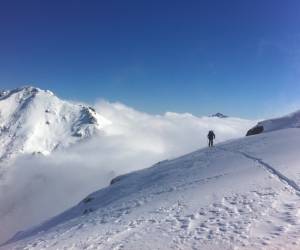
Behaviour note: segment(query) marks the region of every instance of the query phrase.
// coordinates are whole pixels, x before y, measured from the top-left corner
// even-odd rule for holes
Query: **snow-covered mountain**
[[[300,110],[284,116],[278,118],[270,119],[259,122],[256,126],[252,128],[247,132],[247,136],[258,134],[265,132],[275,131],[276,130],[290,128],[300,128]]]
[[[11,158],[22,153],[41,153],[46,155],[50,153],[54,150],[61,147],[66,147],[92,135],[101,129],[105,125],[110,122],[98,114],[97,114],[93,108],[86,106],[61,100],[52,93],[52,92],[29,86],[8,91],[4,91],[0,92],[0,160]]]
[[[17,234],[8,244],[4,245],[1,249],[300,249],[300,186],[299,165],[300,129],[289,128],[219,144],[214,148],[206,148],[173,160],[168,160],[160,162],[150,168],[115,178],[110,186],[89,195],[74,207],[46,222],[29,230]],[[276,128],[296,127],[286,123],[283,125],[273,124]]]

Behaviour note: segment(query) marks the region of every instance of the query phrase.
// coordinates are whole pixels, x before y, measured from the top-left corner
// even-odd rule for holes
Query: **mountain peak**
[[[216,113],[210,116],[212,117],[225,118],[229,117],[228,116],[223,114],[219,112]]]
[[[52,91],[48,90],[44,90],[34,86],[30,85],[25,85],[25,86],[18,88],[15,90],[24,91],[30,92],[32,93],[36,93],[40,92],[47,93],[47,94],[54,95],[54,94]]]
[[[24,91],[33,92],[37,92],[42,91],[41,89],[34,86],[28,85],[27,85],[14,89],[17,91]]]
[[[0,160],[8,159],[21,153],[33,153],[40,152],[47,155],[57,148],[63,148],[75,143],[82,139],[90,137],[97,133],[103,126],[109,123],[105,118],[101,116],[92,107],[61,100],[48,90],[44,90],[31,86],[26,86],[15,89],[0,92],[0,144],[4,146],[0,150]]]
[[[47,90],[43,90],[39,88],[32,86],[25,86],[17,88],[10,90],[1,90],[0,93],[0,100],[5,99],[13,95],[17,95],[19,99],[25,99],[29,97],[33,97],[39,93],[45,93],[50,95],[54,95],[51,91]]]

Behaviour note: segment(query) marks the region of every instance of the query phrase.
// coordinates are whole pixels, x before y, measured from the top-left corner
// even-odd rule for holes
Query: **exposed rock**
[[[93,111],[95,114],[96,112],[95,108],[91,107],[88,108]]]
[[[262,125],[258,125],[254,127],[249,130],[248,131],[246,135],[247,136],[249,136],[259,134],[263,132],[264,131],[264,127]]]
[[[121,176],[118,176],[112,179],[110,183],[110,185],[112,185],[117,182],[119,182],[122,178],[123,180],[124,175],[119,175]]]
[[[211,117],[225,118],[228,118],[228,116],[218,112],[218,113],[211,115]]]

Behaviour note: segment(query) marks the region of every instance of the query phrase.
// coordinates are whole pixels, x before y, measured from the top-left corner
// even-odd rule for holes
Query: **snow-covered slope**
[[[37,153],[48,154],[60,147],[66,147],[82,139],[90,136],[96,132],[109,121],[97,114],[93,108],[60,100],[52,92],[43,90],[33,87],[24,87],[8,91],[2,91],[0,94],[0,160],[7,159],[18,155],[21,153]]]
[[[86,106],[60,100],[50,92],[31,87],[26,87],[2,93],[0,99],[0,124],[4,130],[0,134],[0,157],[9,161],[0,161],[0,244],[13,236],[17,231],[34,226],[68,209],[76,202],[91,192],[107,186],[111,179],[118,175],[145,168],[157,162],[167,158],[171,159],[187,153],[207,145],[207,133],[211,128],[216,132],[218,142],[243,136],[249,127],[253,126],[256,122],[232,117],[224,119],[216,117],[198,117],[187,113],[181,114],[168,112],[162,115],[151,115],[126,106],[122,104],[103,101],[93,105],[101,116],[96,113],[93,109]],[[95,134],[91,140],[81,140]],[[44,155],[30,155],[38,151]],[[64,149],[52,151],[60,147]]]
[[[300,183],[299,166],[300,130],[291,128],[241,139],[221,144],[211,149],[206,148],[173,160],[161,162],[150,168],[115,178],[111,186],[91,194],[74,207],[41,225],[19,234],[0,249],[300,249]]]
[[[290,128],[299,128],[300,126],[300,110],[299,110],[288,115],[277,118],[265,120],[260,122],[254,127],[247,132],[247,135],[251,135],[258,134],[264,132],[268,132],[281,129]]]

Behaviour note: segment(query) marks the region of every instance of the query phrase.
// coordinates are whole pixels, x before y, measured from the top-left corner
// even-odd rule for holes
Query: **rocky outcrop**
[[[247,136],[249,136],[259,134],[263,132],[264,131],[264,127],[262,125],[258,125],[254,127],[247,131],[246,137]]]
[[[118,182],[123,179],[123,177],[126,175],[122,175],[118,176],[114,178],[110,181],[110,185],[112,185]]]

